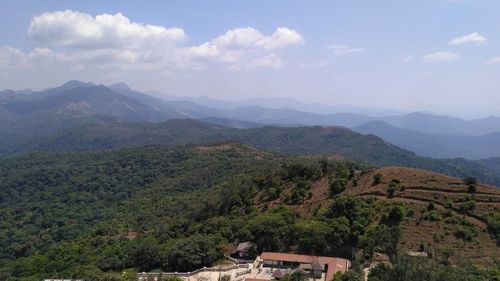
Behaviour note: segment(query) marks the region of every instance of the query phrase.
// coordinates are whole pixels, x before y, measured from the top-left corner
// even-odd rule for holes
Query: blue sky
[[[39,1],[0,1],[0,88],[42,88],[57,85],[71,78],[108,84],[121,80],[140,90],[156,90],[175,95],[206,96],[228,99],[239,99],[255,97],[288,97],[307,102],[384,107],[403,110],[423,110],[469,117],[500,115],[500,0],[336,1]]]

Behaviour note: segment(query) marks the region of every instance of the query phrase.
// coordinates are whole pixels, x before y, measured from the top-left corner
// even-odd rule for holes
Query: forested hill
[[[101,153],[29,154],[0,161],[0,215],[2,219],[0,231],[0,280],[31,277],[40,280],[44,278],[68,277],[92,264],[103,270],[121,270],[129,267],[148,270],[160,265],[159,259],[167,258],[158,253],[158,241],[169,247],[205,247],[194,251],[200,254],[215,255],[207,259],[208,264],[221,256],[216,247],[222,238],[194,236],[194,245],[187,245],[189,235],[206,230],[192,230],[209,217],[226,213],[231,206],[232,194],[247,186],[234,185],[261,171],[278,167],[279,158],[239,145],[225,145],[217,147],[178,147],[154,146]],[[187,263],[179,266],[179,271],[198,264]]]
[[[35,151],[81,151],[115,149],[125,147],[132,147],[153,144],[173,144],[177,145],[190,144],[228,142],[238,142],[253,146],[260,149],[294,155],[320,155],[337,158],[347,158],[379,166],[393,165],[422,168],[458,177],[473,176],[485,182],[500,185],[500,172],[490,168],[480,162],[458,159],[439,160],[417,156],[413,153],[390,144],[375,136],[356,133],[342,127],[296,127],[290,128],[269,126],[261,128],[243,129],[229,128],[190,119],[178,119],[160,123],[103,122],[70,128],[49,134],[3,146],[2,155]]]
[[[494,266],[494,256],[481,255],[482,249],[494,247],[500,217],[493,211],[483,211],[484,204],[498,204],[498,190],[474,183],[478,211],[471,208],[471,200],[461,202],[463,186],[460,179],[448,179],[437,184],[450,182],[450,198],[456,200],[448,213],[440,209],[446,202],[439,197],[424,200],[436,200],[436,210],[421,205],[414,207],[412,201],[405,199],[405,194],[428,185],[433,189],[443,176],[421,172],[416,173],[404,169],[383,171],[377,182],[376,171],[364,170],[363,164],[312,157],[284,157],[238,144],[175,146],[151,146],[103,152],[63,153],[34,153],[0,160],[0,281],[41,280],[45,278],[69,278],[104,281],[135,280],[135,272],[156,270],[175,271],[189,271],[216,263],[235,241],[254,241],[260,251],[293,251],[306,254],[338,256],[355,259],[355,271],[363,263],[371,261],[374,251],[385,253],[394,261],[395,249],[414,250],[418,245],[403,245],[404,241],[420,223],[428,229],[450,230],[457,237],[450,246],[460,243],[468,248],[466,258],[485,266]],[[453,276],[469,274],[494,278],[498,273],[468,266],[464,272],[437,263],[436,268]],[[456,210],[466,205],[467,219],[481,218],[478,225],[462,224]],[[393,193],[394,198],[379,199],[387,186],[392,187],[392,177],[400,178]],[[426,239],[425,249],[434,249],[440,242]],[[440,260],[442,256],[435,256],[428,263]],[[380,196],[371,196],[372,192],[382,192]],[[403,191],[403,184],[408,184],[408,191]]]

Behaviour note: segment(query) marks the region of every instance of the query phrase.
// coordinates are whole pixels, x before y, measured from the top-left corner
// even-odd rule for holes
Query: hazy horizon
[[[500,115],[500,97],[497,92],[500,85],[500,19],[497,14],[500,9],[500,2],[492,0],[427,0],[421,1],[358,3],[350,1],[320,1],[313,4],[303,1],[241,1],[235,2],[153,1],[146,4],[128,1],[115,2],[81,1],[62,2],[58,1],[1,1],[0,22],[3,28],[0,37],[0,89],[40,89],[56,86],[73,79],[109,85],[121,81],[140,91],[158,91],[170,95],[196,97],[200,96],[228,100],[242,100],[256,98],[289,98],[303,102],[381,108],[408,112],[423,111],[468,119]]]

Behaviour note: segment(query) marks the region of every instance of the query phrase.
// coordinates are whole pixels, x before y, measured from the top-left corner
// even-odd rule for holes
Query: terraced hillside
[[[405,218],[401,222],[403,233],[401,243],[404,248],[415,251],[424,250],[435,256],[451,255],[450,262],[457,264],[463,259],[470,259],[475,263],[488,263],[492,257],[500,257],[500,252],[495,240],[487,230],[489,217],[496,211],[500,210],[500,190],[492,186],[479,184],[471,189],[463,180],[423,170],[397,167],[387,167],[365,173],[359,176],[357,187],[352,185],[344,193],[366,197],[374,197],[387,204],[396,203],[403,204],[406,210]],[[374,184],[374,178],[376,174],[382,175],[380,184]]]
[[[402,251],[425,252],[439,260],[445,259],[452,264],[460,264],[466,262],[477,264],[492,264],[495,258],[500,258],[498,235],[498,229],[492,226],[494,217],[500,211],[500,189],[493,186],[481,184],[468,184],[461,179],[419,169],[399,167],[386,167],[359,172],[348,182],[344,191],[337,195],[332,197],[331,192],[331,184],[334,179],[323,178],[313,183],[310,190],[310,197],[298,204],[291,206],[304,216],[313,215],[321,209],[326,209],[337,196],[345,195],[360,197],[369,200],[375,200],[372,222],[379,223],[387,220],[395,206],[401,206],[402,216],[400,223],[402,234],[399,245]],[[289,185],[280,197],[270,202],[261,204],[260,208],[269,208],[284,203],[296,187]]]

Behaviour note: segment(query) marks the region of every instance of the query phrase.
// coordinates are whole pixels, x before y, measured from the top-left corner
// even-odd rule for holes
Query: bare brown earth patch
[[[493,264],[495,258],[500,258],[500,250],[495,241],[487,231],[487,218],[492,212],[500,210],[500,189],[490,185],[478,184],[474,193],[470,192],[461,179],[419,169],[399,167],[386,167],[368,171],[358,172],[354,180],[350,181],[346,189],[342,194],[374,199],[376,207],[374,221],[378,222],[389,210],[394,204],[401,204],[405,210],[405,215],[400,225],[403,231],[400,243],[401,248],[405,251],[424,251],[434,258],[441,259],[445,256],[449,256],[448,261],[454,264],[460,264],[464,262],[471,262],[475,264]],[[333,199],[329,196],[329,184],[328,179],[324,178],[313,183],[310,190],[312,196],[300,203],[289,206],[305,217],[310,216],[319,208],[327,208]],[[272,208],[284,203],[286,198],[291,192],[293,185],[288,185],[278,198],[269,202],[258,204],[259,208]],[[474,237],[468,240],[459,237],[456,233],[464,220],[474,232]],[[400,181],[392,197],[388,192],[389,185],[394,178]],[[462,210],[461,205],[472,200],[475,206],[473,210],[467,211]],[[378,184],[374,184],[374,174],[382,174],[382,181]]]
[[[424,170],[398,167],[386,167],[359,174],[356,185],[351,182],[344,194],[376,198],[380,205],[398,203],[404,206],[407,214],[401,224],[403,231],[401,246],[407,250],[418,251],[423,249],[436,258],[441,258],[445,255],[450,255],[449,261],[456,264],[469,260],[474,263],[483,264],[492,263],[494,258],[500,258],[500,249],[487,231],[487,217],[491,212],[500,208],[500,189],[490,185],[478,184],[475,192],[469,192],[468,186],[464,184],[462,179],[452,177]],[[455,234],[462,221],[469,222],[477,235],[469,241],[459,238]],[[388,193],[390,183],[394,178],[400,182],[397,186],[393,196]],[[473,201],[475,206],[473,210],[465,212],[461,208],[463,203]],[[381,184],[374,184],[374,174],[382,174]]]

